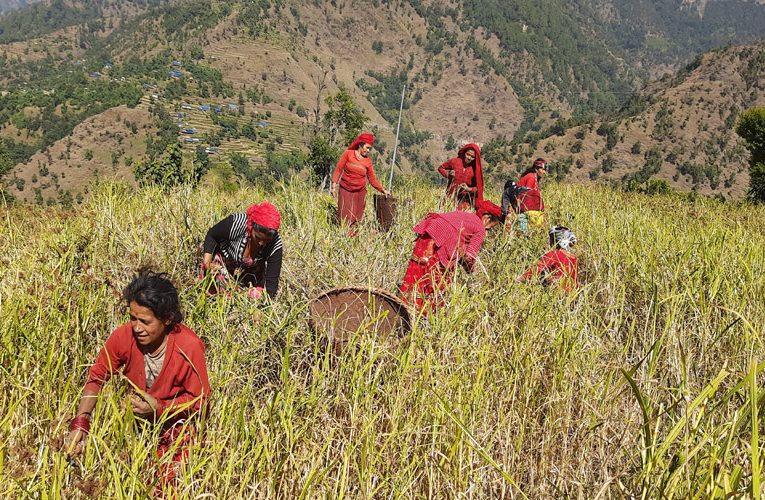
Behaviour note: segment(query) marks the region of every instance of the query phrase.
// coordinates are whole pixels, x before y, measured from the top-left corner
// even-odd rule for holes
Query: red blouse
[[[186,413],[200,410],[209,397],[210,389],[205,360],[203,343],[193,331],[183,324],[177,324],[168,335],[166,351],[163,365],[150,389],[146,389],[144,354],[140,350],[132,334],[132,328],[129,322],[114,330],[107,340],[96,361],[90,369],[85,389],[98,393],[106,381],[116,372],[121,369],[123,374],[139,388],[144,390],[157,399],[159,403],[158,414],[168,410],[178,410]]]
[[[548,252],[539,260],[535,267],[530,269],[523,274],[520,279],[522,281],[528,281],[531,277],[536,276],[545,284],[550,284],[555,282],[559,282],[564,290],[571,292],[577,285],[577,277],[578,265],[576,255],[559,248]]]
[[[522,213],[530,210],[537,211],[544,211],[544,203],[542,199],[537,177],[533,171],[521,177],[517,184],[517,185],[529,188],[530,190],[523,193],[518,196],[519,212]]]
[[[367,157],[359,159],[356,155],[356,150],[349,149],[342,154],[334,172],[332,178],[332,182],[337,183],[340,179],[340,187],[346,191],[355,192],[366,189],[367,179],[372,186],[380,192],[386,191],[376,178],[371,159]]]
[[[448,179],[447,194],[452,195],[456,194],[460,184],[465,184],[471,192],[476,193],[478,189],[474,166],[469,165],[465,165],[462,158],[458,156],[447,161],[441,164],[438,169],[439,173]],[[453,177],[449,177],[448,173],[450,170],[455,172]]]

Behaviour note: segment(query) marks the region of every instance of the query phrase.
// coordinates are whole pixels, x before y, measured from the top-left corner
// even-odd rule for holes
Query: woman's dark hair
[[[183,317],[180,307],[177,289],[169,279],[166,273],[158,273],[142,268],[124,290],[123,297],[127,304],[134,302],[143,307],[150,309],[156,317],[162,321],[170,321],[171,327],[182,321]]]
[[[270,237],[274,237],[278,232],[277,230],[263,226],[252,221],[251,226],[251,232],[259,232],[265,234]]]

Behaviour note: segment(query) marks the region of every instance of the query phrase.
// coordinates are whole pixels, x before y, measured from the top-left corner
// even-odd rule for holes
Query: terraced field
[[[224,128],[213,122],[214,108],[219,105],[223,110],[220,115],[235,120],[237,128],[252,120],[258,129],[258,139],[254,141],[244,137],[223,139],[216,149],[223,155],[239,152],[245,154],[257,163],[262,162],[266,155],[267,144],[273,143],[277,152],[288,152],[302,149],[304,127],[299,117],[277,105],[258,106],[257,111],[252,103],[245,104],[246,113],[240,117],[236,111],[228,111],[227,106],[232,100],[190,98],[183,101],[162,101],[173,116],[182,112],[182,117],[176,118],[179,125],[179,140],[186,149],[195,149],[198,145],[212,146],[203,139],[206,134],[212,135]],[[151,94],[157,91],[145,93],[138,107],[148,107],[151,102]],[[200,142],[194,143],[184,142],[186,138],[198,138]],[[195,134],[186,134],[181,131],[192,128],[197,130]],[[202,105],[211,106],[209,111],[199,110]],[[267,111],[271,113],[271,117],[264,117]],[[183,108],[184,104],[192,109]]]

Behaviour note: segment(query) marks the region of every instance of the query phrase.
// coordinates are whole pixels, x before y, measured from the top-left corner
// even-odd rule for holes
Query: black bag
[[[514,182],[509,180],[504,185],[501,208],[501,221],[504,222],[511,207],[514,212],[518,212],[518,196],[530,190],[530,188],[518,185]]]

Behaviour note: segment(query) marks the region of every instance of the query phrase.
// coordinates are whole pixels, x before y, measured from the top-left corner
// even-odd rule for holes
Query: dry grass
[[[762,465],[758,446],[764,393],[757,379],[762,370],[765,278],[764,209],[639,196],[576,186],[547,186],[551,222],[569,222],[577,233],[585,286],[571,298],[556,290],[512,283],[543,252],[543,235],[527,238],[491,233],[480,257],[489,274],[460,275],[450,291],[449,306],[418,325],[409,341],[394,348],[369,336],[337,363],[327,357],[324,342],[307,328],[307,301],[328,287],[358,284],[394,290],[411,251],[413,223],[438,205],[439,190],[410,185],[398,187],[402,214],[391,234],[381,234],[370,222],[353,241],[345,238],[329,223],[329,199],[299,184],[269,194],[245,190],[227,196],[212,190],[163,192],[108,183],[96,189],[87,205],[73,213],[19,206],[0,212],[0,336],[0,497],[103,495],[108,498],[148,494],[158,479],[152,459],[156,435],[123,410],[120,381],[109,382],[97,408],[87,454],[71,465],[56,448],[79,395],[86,369],[111,330],[127,319],[118,294],[139,265],[150,264],[171,273],[181,290],[187,324],[204,338],[214,395],[203,444],[196,445],[179,486],[180,496],[251,497],[487,497],[612,496],[670,497],[748,495]],[[227,214],[268,197],[282,210],[286,259],[278,304],[264,309],[258,322],[255,307],[240,299],[208,298],[194,282],[194,255],[208,226]]]

